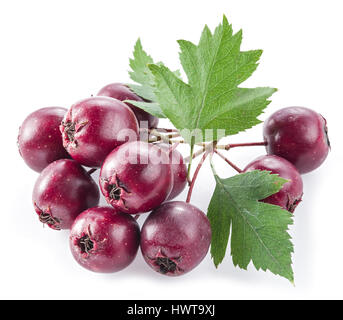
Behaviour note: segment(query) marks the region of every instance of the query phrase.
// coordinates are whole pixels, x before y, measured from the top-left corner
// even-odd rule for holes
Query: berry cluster
[[[185,202],[165,202],[173,199],[183,191],[187,183],[187,167],[181,154],[171,146],[161,143],[156,145],[139,140],[139,124],[146,124],[149,131],[157,126],[159,119],[132,105],[121,102],[128,99],[142,101],[140,97],[135,94],[125,85],[116,83],[104,87],[97,96],[79,101],[68,110],[55,107],[39,109],[28,116],[20,128],[18,139],[19,152],[29,167],[40,173],[33,190],[33,205],[40,221],[55,230],[70,229],[70,247],[73,255],[78,263],[88,269],[97,272],[115,272],[127,267],[135,258],[140,242],[144,257],[151,267],[166,275],[179,275],[192,269],[203,259],[209,248],[211,236],[209,221],[204,213],[195,207]],[[99,184],[106,201],[113,207],[98,207],[100,195],[98,186],[90,176],[97,168],[101,168]],[[137,218],[139,214],[154,210],[140,232],[137,222],[130,214]],[[83,166],[92,168],[87,172]]]
[[[302,198],[303,186],[300,174],[309,172],[320,166],[330,149],[325,118],[310,109],[297,107],[285,108],[273,114],[264,124],[264,142],[221,146],[216,142],[205,144],[186,161],[176,149],[181,140],[175,143],[174,138],[180,136],[176,129],[158,129],[158,118],[124,101],[129,100],[144,101],[125,85],[116,83],[102,88],[97,96],[79,101],[68,110],[57,107],[39,109],[28,116],[20,127],[18,142],[20,154],[30,168],[40,173],[33,190],[33,205],[40,221],[55,230],[70,229],[70,248],[75,259],[81,266],[96,272],[116,272],[126,267],[134,260],[139,246],[148,265],[159,273],[171,276],[181,275],[195,268],[207,254],[211,240],[211,228],[207,216],[200,210],[189,203],[196,177],[207,154],[217,154],[223,158],[240,173],[256,170],[267,170],[288,180],[280,191],[261,201],[278,206],[293,213]],[[268,154],[254,160],[242,171],[220,153],[221,149],[228,150],[237,146],[265,145]],[[200,154],[204,154],[192,180],[185,164]],[[100,190],[110,206],[104,207],[98,206],[100,197],[99,188],[90,175],[101,167],[99,180]],[[190,186],[186,202],[172,200],[184,190],[188,182]],[[151,212],[141,230],[136,221],[140,214]],[[142,139],[142,133],[148,133],[148,140]],[[92,168],[87,171],[84,167]]]

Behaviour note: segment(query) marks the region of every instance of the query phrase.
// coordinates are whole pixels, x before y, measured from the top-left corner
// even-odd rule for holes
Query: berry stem
[[[172,132],[179,133],[179,130],[175,129],[160,128],[156,128],[155,130],[161,132]]]
[[[91,168],[93,169],[88,170],[88,174],[91,175],[98,170],[95,168]]]
[[[177,143],[173,144],[170,148],[169,154],[170,153],[171,153],[178,147],[179,143],[178,141]]]
[[[163,140],[171,140],[169,139],[180,137],[180,133],[178,132],[172,132],[170,133],[166,132],[158,131],[155,129],[154,129],[150,131],[150,134],[154,136],[159,137]]]
[[[239,168],[223,155],[216,149],[213,151],[231,166],[231,167],[239,173],[240,173],[244,172]]]
[[[186,202],[189,203],[191,199],[192,193],[195,183],[196,180],[199,172],[209,153],[208,151],[206,152],[205,152],[196,169],[192,179],[191,182],[187,196]]]
[[[203,154],[206,150],[204,147],[203,148],[199,150],[194,153],[193,152],[192,159],[194,159]],[[189,156],[185,158],[185,162],[188,163],[190,160],[190,156]]]
[[[219,145],[216,147],[219,149],[223,149],[227,150],[238,147],[256,146],[266,146],[267,144],[267,142],[254,142],[252,143],[239,143],[235,144]]]

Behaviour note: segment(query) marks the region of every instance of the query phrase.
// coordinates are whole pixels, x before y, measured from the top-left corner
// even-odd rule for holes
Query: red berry
[[[185,188],[187,183],[187,167],[184,162],[184,160],[180,152],[177,151],[177,150],[170,146],[166,144],[159,144],[158,146],[168,153],[173,174],[173,187],[171,192],[167,200],[171,200],[178,196]]]
[[[69,159],[62,159],[52,163],[43,170],[35,184],[33,192],[33,204],[41,222],[56,230],[65,229],[70,229],[75,218],[83,211],[98,204],[99,200],[99,192],[98,187],[91,177],[76,161]]]
[[[106,97],[93,97],[81,101],[73,105],[65,116],[60,129],[62,133],[64,146],[72,157],[81,164],[90,167],[100,167],[108,154],[116,147],[126,142],[128,138],[136,140],[138,135],[138,124],[135,116],[131,109],[119,100]]]
[[[100,174],[100,188],[108,203],[123,212],[133,214],[137,214],[147,212],[159,206],[162,202],[166,200],[170,193],[173,185],[173,176],[167,153],[156,146],[142,141],[125,143],[111,152],[104,162]]]
[[[117,99],[121,101],[129,100],[138,101],[144,101],[143,99],[130,90],[130,88],[124,84],[120,83],[114,83],[106,86],[99,91],[98,96],[106,96]],[[126,103],[132,110],[135,114],[138,121],[139,125],[144,121],[148,122],[148,128],[156,128],[158,124],[159,120],[158,118],[133,105],[129,103]]]
[[[263,202],[279,206],[293,213],[295,209],[300,202],[302,198],[303,192],[303,184],[302,179],[299,173],[295,167],[288,161],[280,157],[272,155],[267,155],[259,157],[250,163],[243,171],[246,172],[257,170],[264,170],[269,171],[273,174],[277,174],[281,177],[290,181],[285,183],[280,191],[274,194],[263,200]]]
[[[135,258],[139,246],[140,236],[140,231],[137,222],[129,215],[120,212],[110,207],[95,207],[87,210],[80,214],[76,219],[72,227],[70,237],[70,245],[71,251],[75,259],[80,265],[89,270],[96,272],[107,273],[120,271],[129,265]]]
[[[67,109],[59,107],[46,107],[38,110],[30,114],[24,121],[19,130],[18,141],[18,146],[20,154],[28,166],[35,171],[40,172],[48,165],[55,160],[66,158],[70,158],[62,143],[62,136],[59,130],[59,126],[67,110]]]
[[[151,213],[145,222],[142,228],[141,239],[141,248],[143,256],[148,265],[156,271],[169,276],[176,276],[181,275],[193,269],[203,260],[207,253],[211,242],[211,230],[209,220],[203,212],[194,206],[185,202],[176,201],[165,203]]]
[[[309,109],[301,107],[289,107],[280,110],[271,115],[264,125],[264,138],[267,143],[266,149],[268,154],[276,155],[286,159],[296,166],[300,173],[306,173],[312,171],[317,168],[323,163],[327,156],[330,148],[330,143],[328,137],[328,131],[325,119],[319,114]]]

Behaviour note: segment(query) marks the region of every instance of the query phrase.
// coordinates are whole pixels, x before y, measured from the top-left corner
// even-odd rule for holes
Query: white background
[[[169,1],[86,1],[34,1],[13,1],[0,2],[0,37],[1,143],[0,298],[34,298],[170,299],[319,298],[342,298],[343,243],[342,176],[343,153],[342,148],[342,81],[343,67],[342,36],[343,26],[341,1],[269,0],[201,1],[197,0]],[[251,265],[248,272],[233,267],[230,256],[215,270],[209,255],[198,268],[183,277],[175,278],[164,277],[152,271],[144,262],[139,252],[133,264],[120,273],[107,275],[91,273],[78,266],[69,253],[67,231],[55,232],[42,226],[38,221],[31,204],[31,192],[37,174],[25,166],[17,151],[16,144],[17,130],[26,115],[38,108],[54,105],[68,107],[76,101],[94,94],[105,84],[118,81],[128,82],[128,60],[137,37],[141,37],[143,45],[156,60],[162,60],[172,68],[179,68],[177,40],[181,38],[197,42],[205,23],[213,29],[221,20],[224,13],[237,31],[242,28],[244,32],[243,49],[264,49],[261,65],[246,86],[273,86],[279,89],[262,120],[279,108],[294,105],[305,106],[315,109],[327,118],[332,146],[332,151],[324,165],[314,172],[304,176],[304,200],[295,212],[295,223],[291,229],[295,250],[294,256],[295,288],[286,280],[268,273],[255,271]],[[201,173],[191,201],[205,212],[215,185],[207,163]],[[230,158],[243,167],[255,157],[264,154],[262,146],[230,151]],[[262,125],[232,138],[232,142],[261,140]],[[224,177],[235,173],[218,158],[218,170]],[[186,192],[179,198],[185,200]]]

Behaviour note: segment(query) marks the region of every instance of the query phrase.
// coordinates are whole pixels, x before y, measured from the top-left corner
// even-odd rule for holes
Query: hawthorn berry
[[[277,205],[293,213],[298,204],[301,202],[303,193],[303,184],[301,176],[295,167],[288,161],[280,157],[273,155],[266,155],[257,158],[246,166],[243,172],[247,172],[257,170],[264,170],[269,171],[273,174],[277,174],[281,177],[289,181],[285,183],[280,191],[270,196],[262,201],[270,204]]]
[[[138,134],[138,125],[137,120],[133,112],[127,105],[120,101],[109,97],[92,97],[78,102],[71,107],[65,116],[60,127],[62,133],[64,146],[74,160],[85,166],[97,168],[101,166],[105,158],[113,149],[131,139],[137,140]]]
[[[168,153],[173,174],[173,187],[171,192],[167,200],[171,200],[178,196],[185,188],[187,183],[187,167],[181,154],[181,153],[174,148],[166,144],[159,144],[158,146]]]
[[[62,136],[59,130],[59,126],[67,110],[67,109],[59,107],[46,107],[38,110],[32,113],[25,119],[20,128],[17,142],[19,151],[20,154],[28,166],[35,171],[40,172],[48,165],[54,161],[59,159],[70,158],[62,143]]]
[[[117,99],[121,101],[129,100],[138,101],[145,101],[137,95],[132,91],[130,89],[127,85],[120,83],[113,83],[104,87],[98,92],[97,96],[106,96]],[[156,128],[158,124],[159,120],[158,118],[131,104],[125,102],[132,110],[135,114],[139,125],[144,121],[148,122],[148,128]]]
[[[169,197],[173,184],[173,174],[167,153],[157,146],[141,141],[135,141],[123,144],[111,152],[103,163],[100,174],[100,188],[108,203],[123,212],[134,214],[138,214],[150,211],[158,206]]]
[[[188,203],[179,201],[174,201],[165,203],[153,211],[146,220],[142,228],[141,235],[141,249],[144,259],[151,268],[162,274],[170,276],[179,276],[192,270],[203,260],[207,253],[211,242],[211,229],[209,221],[205,214],[196,207]]]
[[[94,272],[106,273],[117,272],[127,267],[134,259],[137,253],[140,241],[140,232],[138,224],[134,218],[111,207],[95,207],[87,210],[80,214],[76,219],[71,229],[70,238],[70,248],[73,256],[78,263],[83,267]]]
[[[266,148],[268,154],[279,156],[288,160],[297,168],[300,173],[307,173],[319,167],[324,161],[329,153],[330,145],[326,120],[321,115],[310,109],[302,107],[288,107],[280,110],[271,115],[265,122],[264,127],[264,139],[267,143]]]
[[[98,186],[84,168],[75,161],[71,159],[62,159],[54,162],[49,165],[42,171],[35,184],[32,197],[35,210],[41,222],[56,230],[65,229],[69,229],[75,219],[80,213],[88,208],[98,205],[100,195]]]

